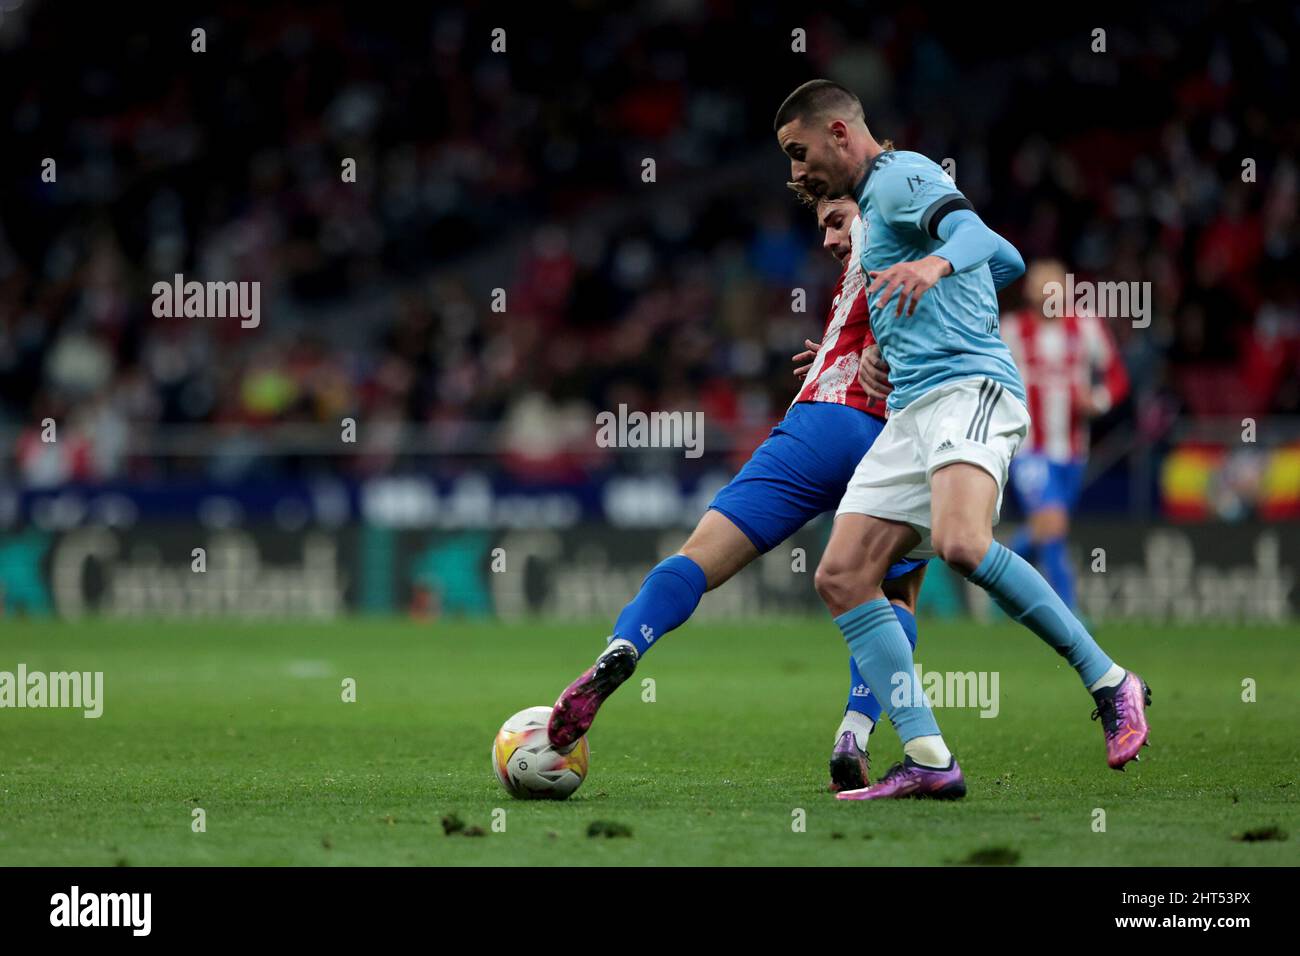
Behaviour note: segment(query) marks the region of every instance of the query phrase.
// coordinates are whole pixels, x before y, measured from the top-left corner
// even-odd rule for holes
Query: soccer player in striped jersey
[[[1029,265],[1025,285],[1026,307],[1003,316],[1000,323],[1003,338],[1010,348],[1025,385],[1031,427],[1023,448],[1011,464],[1010,479],[1028,519],[1013,540],[1013,550],[1037,566],[1068,608],[1075,610],[1074,577],[1066,551],[1070,513],[1079,495],[1088,452],[1090,420],[1114,407],[1128,393],[1128,375],[1102,319],[1089,314],[1057,314],[1047,307],[1050,289],[1065,287],[1067,271],[1058,260],[1040,260]]]
[[[1145,713],[1150,691],[1139,676],[1112,661],[1034,567],[992,538],[1011,461],[1030,428],[1024,388],[1009,350],[998,334],[996,291],[1000,276],[1023,274],[1024,265],[1014,248],[986,226],[941,166],[915,152],[887,150],[870,135],[859,98],[833,81],[814,80],[796,89],[779,108],[773,127],[780,147],[791,162],[791,179],[821,198],[855,197],[860,208],[870,324],[890,369],[889,419],[849,482],[814,582],[839,627],[871,691],[884,702],[902,742],[905,758],[872,787],[838,793],[840,799],[864,800],[907,797],[958,798],[967,792],[962,771],[948,749],[924,693],[896,693],[916,678],[912,649],[881,589],[885,570],[902,557],[936,554],[1067,659],[1093,698],[1103,727],[1108,765],[1118,770],[1135,758],[1149,736]]]
[[[651,569],[638,593],[617,617],[603,654],[559,696],[547,729],[555,747],[571,746],[590,728],[599,707],[632,673],[640,657],[664,635],[688,620],[705,592],[721,585],[760,555],[776,547],[806,523],[837,505],[859,461],[884,426],[885,402],[866,393],[858,372],[875,351],[865,304],[865,278],[861,266],[862,229],[853,199],[818,202],[804,193],[800,196],[816,208],[824,248],[844,265],[820,342],[807,341],[808,350],[793,357],[802,383],[784,417],[731,482],[719,492],[680,551]],[[830,791],[859,789],[869,784],[868,738],[882,711],[850,656],[849,695],[835,739],[830,764]],[[914,647],[917,633],[914,612],[926,561],[903,558],[886,570],[883,591],[905,639]],[[884,396],[889,386],[883,372],[865,376]]]

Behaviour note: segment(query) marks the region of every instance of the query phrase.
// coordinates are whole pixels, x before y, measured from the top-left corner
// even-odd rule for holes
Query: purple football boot
[[[1144,680],[1129,670],[1122,681],[1113,688],[1104,688],[1093,694],[1097,706],[1091,715],[1092,719],[1101,721],[1105,738],[1108,766],[1123,771],[1127,761],[1140,759],[1139,751],[1148,741],[1149,729],[1145,716],[1145,708],[1151,704],[1151,692]]]
[[[852,730],[846,730],[840,736],[833,750],[830,762],[830,783],[827,789],[833,793],[862,789],[869,786],[869,755],[867,751],[858,747],[855,734]]]
[[[588,731],[600,706],[634,671],[638,657],[636,650],[624,642],[608,650],[561,694],[554,707],[548,726],[548,738],[558,750],[572,745]]]
[[[837,793],[837,800],[862,800],[903,798],[958,799],[966,795],[966,787],[961,770],[954,757],[946,769],[928,768],[915,763],[911,757],[905,757],[903,763],[894,765],[877,784],[861,789]]]

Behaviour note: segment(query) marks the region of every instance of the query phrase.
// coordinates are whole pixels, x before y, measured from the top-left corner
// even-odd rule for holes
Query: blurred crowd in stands
[[[1015,34],[996,18],[929,7],[882,15],[869,3],[838,4],[835,15],[693,0],[529,21],[480,7],[283,11],[234,3],[209,16],[99,9],[70,31],[56,4],[9,4],[0,25],[5,198],[0,226],[0,433],[10,445],[0,469],[34,484],[152,476],[167,468],[217,469],[221,454],[183,464],[140,452],[171,426],[209,425],[213,452],[237,452],[247,475],[284,465],[255,454],[265,426],[357,420],[362,456],[314,456],[302,468],[395,469],[398,435],[424,434],[483,453],[517,473],[556,476],[610,465],[592,441],[595,412],[619,407],[704,410],[711,444],[744,457],[778,418],[795,390],[789,357],[820,330],[839,267],[820,249],[814,220],[782,186],[788,167],[775,146],[770,121],[785,92],[806,78],[829,75],[860,92],[874,134],[955,164],[956,181],[987,221],[1026,255],[1061,257],[1081,280],[1152,282],[1154,313],[1149,329],[1112,322],[1135,388],[1132,399],[1109,417],[1300,414],[1300,120],[1294,107],[1297,12],[1284,5],[1153,6],[1107,28],[1104,53],[1086,20]],[[262,325],[244,330],[237,320],[155,318],[151,286],[180,272],[187,279],[261,281]],[[792,312],[791,288],[807,289],[806,312]],[[45,418],[60,426],[58,443],[40,441]],[[791,51],[793,28],[807,30],[807,52]],[[193,52],[193,28],[205,29],[206,52]],[[44,158],[55,159],[56,181],[42,180]],[[356,160],[356,182],[341,177],[346,158]]]

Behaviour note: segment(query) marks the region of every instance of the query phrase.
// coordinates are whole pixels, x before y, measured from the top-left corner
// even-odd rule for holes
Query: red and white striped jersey
[[[1044,455],[1051,460],[1063,462],[1085,458],[1088,448],[1089,403],[1093,414],[1103,413],[1126,396],[1129,378],[1104,321],[1092,315],[1071,315],[1047,320],[1035,309],[1027,308],[1001,317],[1001,332],[1014,357],[1026,387],[1031,426],[1024,450]]]
[[[802,402],[824,402],[848,405],[883,419],[887,413],[885,403],[868,395],[858,381],[858,368],[863,351],[875,341],[871,331],[865,291],[867,285],[861,262],[863,227],[861,220],[855,218],[850,230],[852,250],[837,285],[819,350],[801,388],[791,404]]]

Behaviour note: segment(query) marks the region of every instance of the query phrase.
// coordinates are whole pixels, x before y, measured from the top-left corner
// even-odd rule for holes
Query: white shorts
[[[937,387],[890,416],[871,448],[858,464],[835,514],[859,513],[910,524],[922,537],[921,544],[908,556],[928,557],[934,554],[930,539],[931,517],[931,477],[937,469],[958,462],[974,464],[988,472],[998,484],[998,496],[993,519],[997,524],[1011,461],[1028,433],[1030,417],[1022,402],[998,384],[986,378],[970,378]]]

